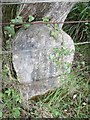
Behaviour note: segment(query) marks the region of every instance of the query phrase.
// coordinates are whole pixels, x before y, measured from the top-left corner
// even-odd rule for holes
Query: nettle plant
[[[60,29],[58,24],[54,24],[52,27],[54,28],[50,31],[50,35],[56,39],[57,39],[60,32]],[[50,22],[50,18],[49,17],[46,17],[42,18],[43,22]],[[48,23],[47,26],[50,27],[52,26]]]
[[[16,35],[15,28],[15,26],[20,25],[20,27],[24,28],[25,29],[29,28],[31,24],[29,22],[32,22],[34,19],[34,17],[30,15],[29,14],[28,21],[28,22],[24,22],[23,18],[21,17],[23,16],[17,16],[15,19],[11,19],[11,21],[9,26],[5,26],[5,29],[12,38]]]
[[[60,49],[56,47],[56,48],[53,49],[53,54],[49,54],[51,55],[49,56],[51,61],[54,63],[58,70],[59,69],[60,69],[62,65],[62,68],[64,71],[65,69],[68,74],[70,71],[67,71],[70,69],[67,69],[71,67],[71,64],[66,62],[64,64],[63,61],[64,56],[67,56],[71,54],[71,51],[69,49],[62,47],[60,51]]]
[[[11,61],[11,59],[10,54],[9,56],[5,57],[7,56],[2,56],[2,58],[4,61],[5,62],[2,66],[2,92],[0,94],[0,106],[1,104],[0,109],[0,119],[3,118],[19,118],[21,115],[21,106],[20,108],[21,104],[22,98],[19,91],[17,90],[18,82],[14,77],[13,79],[13,76],[10,70],[11,70],[9,64]]]

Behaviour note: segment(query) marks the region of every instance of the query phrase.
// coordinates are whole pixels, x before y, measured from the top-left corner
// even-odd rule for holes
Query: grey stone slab
[[[21,93],[28,97],[28,99],[36,95],[40,95],[45,93],[49,90],[56,88],[61,85],[59,76],[61,75],[62,76],[66,71],[70,72],[71,66],[64,69],[64,66],[69,64],[70,63],[71,65],[74,57],[74,52],[75,50],[73,41],[70,36],[66,34],[63,30],[60,30],[60,32],[57,39],[53,38],[55,37],[50,36],[50,32],[52,28],[50,28],[45,25],[32,25],[29,29],[25,30],[20,30],[14,40],[13,45],[13,50],[18,51],[16,54],[16,51],[13,55],[13,62],[14,68],[17,74],[19,82],[23,85],[20,87]],[[59,61],[62,61],[58,69],[57,65],[50,58],[50,56],[56,57],[56,53],[54,52],[54,48],[58,48],[61,52],[62,46],[62,42],[64,48],[69,50],[70,54],[64,55],[60,58],[58,55],[56,59],[58,59],[59,57]],[[25,91],[24,89],[29,89]],[[26,50],[30,50],[31,51],[26,51]],[[22,49],[22,53],[21,51]],[[26,100],[26,97],[25,98]]]

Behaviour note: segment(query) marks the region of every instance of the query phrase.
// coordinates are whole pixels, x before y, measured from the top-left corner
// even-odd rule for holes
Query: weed
[[[16,16],[16,18],[15,19],[11,19],[10,25],[9,26],[5,26],[5,27],[4,31],[5,29],[8,33],[9,34],[13,37],[12,38],[14,37],[16,33],[15,32],[15,26],[18,25],[22,25],[23,28],[26,29],[30,27],[30,23],[23,22],[23,18],[20,16]],[[34,19],[34,17],[30,15],[29,14],[28,21],[28,22],[32,22]]]
[[[56,41],[58,37],[60,32],[60,29],[58,24],[54,24],[53,29],[51,31],[50,35],[56,39]]]

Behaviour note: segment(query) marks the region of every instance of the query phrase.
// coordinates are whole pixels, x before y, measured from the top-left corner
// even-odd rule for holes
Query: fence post
[[[2,93],[2,25],[0,25],[0,93]],[[0,23],[2,23],[2,4],[0,4]],[[2,98],[0,98],[0,111],[2,111]]]

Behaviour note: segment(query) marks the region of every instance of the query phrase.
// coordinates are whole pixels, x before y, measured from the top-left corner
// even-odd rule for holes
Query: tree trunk
[[[64,22],[68,14],[75,3],[73,2],[54,2],[50,3],[46,2],[48,3],[33,3],[22,5],[21,6],[19,12],[19,14],[23,17],[25,21],[27,20],[29,15],[30,15],[34,16],[37,21],[42,19],[44,17],[49,17],[51,21],[57,21]],[[61,28],[62,26],[64,24],[61,24]]]

